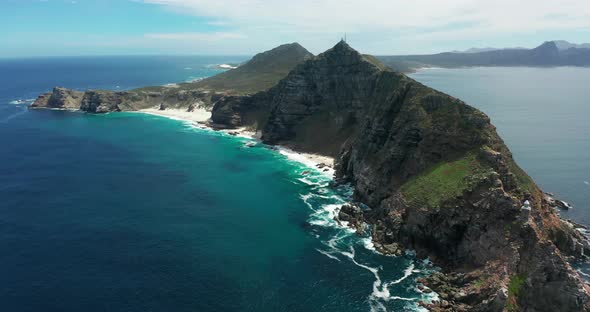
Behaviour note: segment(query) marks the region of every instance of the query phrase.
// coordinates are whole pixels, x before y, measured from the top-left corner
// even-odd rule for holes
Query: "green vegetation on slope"
[[[526,280],[526,276],[521,274],[517,275],[514,275],[510,280],[508,287],[508,302],[506,307],[509,312],[516,312],[520,310],[518,305],[516,301]]]
[[[468,181],[465,177],[483,173],[486,167],[480,161],[474,152],[470,152],[461,158],[454,160],[440,163],[424,173],[419,175],[402,185],[401,190],[404,197],[411,206],[434,207],[438,207],[445,201],[461,195],[468,186]]]
[[[314,56],[298,43],[296,43],[282,45],[272,50],[255,55],[251,60],[237,68],[200,81],[181,85],[181,88],[198,88],[219,91],[228,91],[240,94],[251,94],[269,89],[277,83],[299,64]]]

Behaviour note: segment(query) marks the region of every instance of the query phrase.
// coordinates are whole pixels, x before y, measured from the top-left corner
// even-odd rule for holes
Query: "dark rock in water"
[[[460,270],[469,272],[468,276],[482,279],[483,287],[475,288],[462,277],[453,275],[444,283],[434,284],[431,288],[440,294],[443,300],[432,310],[437,311],[499,311],[503,309],[535,311],[590,311],[590,298],[587,288],[567,262],[570,257],[581,257],[585,249],[582,235],[562,220],[543,199],[543,194],[532,180],[514,161],[510,152],[485,114],[457,99],[427,87],[384,66],[371,57],[360,54],[341,41],[333,48],[298,66],[274,87],[249,98],[232,99],[216,109],[226,112],[223,117],[233,125],[252,126],[262,130],[262,141],[269,144],[285,144],[297,150],[337,157],[336,174],[338,182],[349,182],[355,187],[354,200],[374,208],[364,212],[355,205],[344,205],[336,218],[362,231],[364,222],[372,224],[375,247],[384,252],[395,252],[407,248],[416,250],[420,257],[430,256],[448,271]],[[502,290],[517,287],[519,292],[505,295]]]
[[[161,103],[159,107],[159,110],[162,111],[166,110],[167,107],[166,106],[164,103]]]
[[[311,172],[308,170],[304,171],[300,174],[305,175],[307,175]]]
[[[206,92],[202,90],[136,90],[128,92],[88,91],[83,94],[80,109],[90,112],[130,110],[166,103],[167,107],[177,107],[201,101],[213,106],[212,122],[226,128],[247,126],[262,132],[262,143],[287,145],[295,150],[336,157],[336,181],[354,186],[353,204],[343,205],[335,219],[347,222],[361,234],[370,227],[376,249],[385,253],[401,254],[405,250],[415,250],[418,257],[431,257],[447,274],[437,273],[426,280],[425,285],[439,294],[441,301],[427,306],[433,311],[590,311],[590,289],[570,266],[569,260],[586,258],[590,251],[590,244],[577,227],[559,217],[546,197],[534,182],[514,161],[510,152],[485,114],[457,99],[432,89],[384,66],[373,57],[360,54],[342,41],[331,49],[298,65],[270,89],[256,93]],[[40,107],[74,105],[79,98],[77,93],[55,90],[50,96],[40,96],[35,103]],[[362,210],[361,204],[372,208]],[[555,205],[570,206],[556,201]]]
[[[544,193],[544,201],[545,201],[552,207],[562,210],[568,210],[573,208],[570,204],[564,201],[557,199],[556,199],[554,195],[550,193]]]
[[[364,232],[364,217],[362,211],[359,206],[351,203],[342,205],[340,209],[338,215],[336,216],[336,220],[339,221],[349,222],[349,226],[357,230],[358,233],[361,234]]]

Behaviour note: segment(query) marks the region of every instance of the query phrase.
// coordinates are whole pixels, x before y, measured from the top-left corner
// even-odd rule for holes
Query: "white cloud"
[[[312,49],[322,41],[332,37],[332,41],[345,32],[380,49],[376,43],[386,41],[390,38],[395,38],[394,42],[403,43],[416,42],[422,40],[475,40],[488,37],[511,36],[515,34],[531,34],[539,32],[566,32],[570,30],[590,30],[590,1],[584,0],[491,0],[293,0],[143,0],[144,3],[161,5],[178,12],[213,18],[218,24],[231,29],[236,33],[265,42],[292,39],[312,43]]]

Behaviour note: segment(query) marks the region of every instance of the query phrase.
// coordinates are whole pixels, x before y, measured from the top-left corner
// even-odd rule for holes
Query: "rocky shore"
[[[335,178],[338,183],[350,183],[354,188],[353,202],[341,207],[337,218],[357,231],[371,234],[377,251],[398,256],[408,249],[416,251],[418,257],[430,259],[443,270],[417,282],[424,290],[439,293],[440,301],[422,304],[433,311],[590,311],[590,289],[571,266],[570,262],[586,260],[590,246],[579,226],[560,218],[554,207],[569,208],[567,204],[544,193],[514,161],[510,152],[485,114],[457,99],[427,87],[384,66],[373,57],[360,54],[343,41],[312,59],[297,46],[293,47],[302,60],[271,88],[245,94],[216,90],[180,90],[112,92],[94,91],[79,92],[57,88],[52,93],[40,96],[33,107],[71,108],[76,106],[87,112],[123,111],[164,106],[164,110],[179,108],[188,111],[197,107],[211,109],[211,126],[229,129],[247,129],[258,134],[265,144],[285,146],[294,151],[335,158]]]

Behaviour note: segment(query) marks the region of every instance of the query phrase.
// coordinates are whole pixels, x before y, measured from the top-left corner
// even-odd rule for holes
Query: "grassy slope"
[[[454,160],[440,163],[428,170],[405,183],[401,188],[402,193],[410,205],[424,207],[439,207],[445,201],[461,195],[468,186],[468,180],[465,178],[478,174],[485,174],[488,167],[479,160],[474,152],[470,152],[461,158]]]
[[[266,90],[275,85],[280,80],[286,76],[293,68],[307,59],[313,57],[313,55],[297,43],[293,43],[280,46],[267,52],[261,53],[255,56],[247,63],[237,68],[203,80],[195,83],[181,85],[182,89],[189,85],[194,88],[198,88],[219,91],[231,91],[240,94],[250,94]]]

